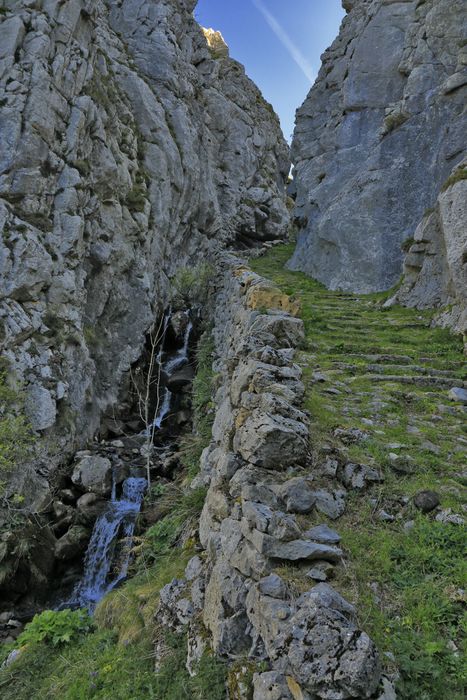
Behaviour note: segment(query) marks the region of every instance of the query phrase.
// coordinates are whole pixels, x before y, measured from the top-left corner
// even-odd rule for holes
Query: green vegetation
[[[387,310],[381,307],[387,294],[358,295],[330,291],[304,274],[287,271],[283,266],[292,253],[292,246],[280,246],[252,263],[254,270],[272,279],[283,291],[300,299],[307,343],[297,359],[303,367],[306,390],[305,406],[311,414],[311,443],[315,465],[321,462],[331,446],[351,462],[371,465],[381,471],[385,480],[365,493],[349,492],[346,512],[335,524],[342,537],[342,546],[348,557],[344,567],[337,569],[333,585],[356,604],[361,625],[377,643],[387,670],[400,672],[397,693],[402,700],[435,700],[447,696],[454,700],[464,698],[466,678],[464,637],[466,622],[462,598],[466,580],[466,567],[464,562],[465,534],[461,526],[435,520],[436,513],[420,514],[411,499],[419,490],[432,489],[440,495],[442,509],[461,514],[466,492],[462,472],[465,467],[467,428],[463,408],[447,400],[448,387],[424,381],[423,377],[447,378],[454,384],[467,378],[461,339],[440,328],[430,327],[433,314],[395,306]],[[368,434],[367,440],[346,447],[333,435],[335,428],[358,428]],[[280,571],[298,595],[307,585],[298,568],[289,565]],[[311,515],[303,526],[325,521],[322,515]],[[379,515],[382,510],[395,519],[384,522]],[[326,381],[316,381],[312,375],[319,370]]]
[[[135,212],[143,213],[147,202],[147,187],[143,176],[137,177],[133,186],[126,196],[125,203],[129,210]]]
[[[194,267],[184,267],[179,269],[171,281],[172,295],[172,302],[175,308],[201,307],[206,302],[210,288],[210,284],[213,273],[211,265],[207,264],[200,264]]]
[[[29,423],[24,413],[24,397],[21,391],[8,385],[4,370],[0,375],[0,496],[4,490],[8,477],[15,466],[25,460],[30,453],[34,443],[34,436]]]
[[[390,113],[384,120],[384,128],[385,134],[389,134],[404,123],[409,118],[408,114],[402,111],[398,111]]]
[[[161,588],[175,578],[182,578],[186,565],[195,552],[195,531],[206,493],[205,488],[191,489],[181,484],[183,478],[188,482],[199,469],[199,456],[210,439],[213,415],[212,392],[212,364],[213,342],[209,329],[202,335],[197,354],[197,373],[193,388],[194,434],[183,438],[181,452],[185,473],[178,484],[153,484],[147,499],[148,504],[157,509],[158,521],[135,541],[131,578],[123,585],[106,596],[97,607],[92,623],[85,611],[44,612],[31,622],[15,644],[3,648],[0,663],[13,647],[21,650],[21,655],[8,667],[0,670],[0,694],[3,700],[28,700],[32,698],[67,700],[113,699],[118,700],[207,700],[224,700],[227,669],[207,648],[200,661],[195,676],[191,677],[186,670],[187,640],[184,635],[175,635],[159,627],[155,618]],[[154,665],[154,649],[155,639],[163,650],[161,662],[155,672]]]
[[[60,653],[44,644],[30,644],[15,663],[0,673],[0,689],[2,700],[29,700],[33,699],[50,700],[144,700],[148,698],[155,700],[225,700],[224,681],[225,672],[223,665],[208,653],[204,654],[199,664],[197,676],[191,678],[185,668],[186,638],[168,635],[166,654],[162,668],[158,673],[154,672],[153,652],[150,640],[146,639],[127,645],[118,644],[115,634],[104,629],[79,638],[74,642],[60,648]]]
[[[202,336],[198,344],[197,357],[197,370],[192,390],[193,424],[193,433],[183,436],[180,446],[181,461],[186,470],[187,476],[190,481],[198,472],[201,455],[204,449],[210,443],[212,426],[214,418],[213,389],[214,377],[212,368],[214,347],[214,342],[209,328]]]
[[[20,646],[37,643],[43,641],[54,646],[68,643],[73,639],[82,634],[86,633],[92,629],[92,619],[85,610],[74,610],[66,609],[61,611],[57,611],[47,610],[35,616],[31,622],[26,625],[25,629],[18,639],[18,645]]]
[[[458,182],[462,181],[467,179],[467,166],[461,166],[452,173],[450,177],[446,180],[441,189],[442,192],[446,191],[450,187]]]
[[[415,242],[413,237],[409,237],[402,243],[401,248],[403,252],[408,253],[411,247],[414,243]]]

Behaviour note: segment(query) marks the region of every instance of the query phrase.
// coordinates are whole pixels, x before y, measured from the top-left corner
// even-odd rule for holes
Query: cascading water
[[[131,541],[133,536],[136,520],[147,484],[146,478],[128,478],[123,483],[123,491],[121,500],[117,500],[115,496],[115,489],[111,490],[113,494],[107,509],[96,521],[84,562],[84,572],[82,578],[76,587],[68,604],[74,607],[85,607],[92,612],[101,598],[118,584],[126,576],[130,560]],[[118,572],[114,571],[118,566]]]
[[[96,521],[85,557],[83,575],[66,606],[85,607],[92,612],[100,599],[126,577],[130,560],[131,545],[137,516],[140,510],[147,483],[146,479],[130,477],[124,481],[122,497],[117,500],[115,479],[113,480],[111,497],[107,509]],[[181,347],[175,351],[168,353],[163,348],[171,316],[170,311],[164,317],[160,347],[157,358],[162,377],[169,377],[187,363],[189,358],[189,344],[193,325],[189,316],[190,312],[186,311],[187,322]],[[163,421],[169,413],[173,394],[164,384],[155,418],[148,430],[160,429]]]
[[[183,344],[181,348],[177,350],[162,363],[161,351],[159,354],[159,360],[161,364],[161,369],[163,374],[169,377],[174,372],[184,366],[188,361],[189,344],[191,333],[193,329],[193,323],[189,319],[184,334]],[[160,429],[163,421],[169,413],[172,399],[172,392],[165,386],[162,394],[162,398],[152,425],[152,428]],[[184,313],[189,317],[189,312],[187,311]]]

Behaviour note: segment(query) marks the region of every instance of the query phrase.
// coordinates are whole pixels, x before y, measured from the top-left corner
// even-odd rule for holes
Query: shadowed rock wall
[[[19,379],[26,389],[26,408],[34,428],[49,442],[40,474],[27,471],[29,495],[33,494],[36,508],[48,490],[48,471],[96,432],[103,412],[116,403],[124,374],[140,354],[148,328],[168,304],[171,278],[178,268],[205,260],[216,248],[254,246],[283,236],[287,232],[288,217],[283,186],[289,169],[288,151],[276,116],[242,68],[223,51],[212,52],[192,15],[195,0],[137,0],[109,1],[7,0],[0,18],[0,226],[0,320],[3,357],[9,362],[10,380]],[[18,483],[26,477],[26,471],[17,471]],[[22,492],[21,482],[13,490]]]
[[[412,236],[426,209],[434,206],[441,186],[462,157],[465,149],[466,39],[465,3],[461,0],[345,0],[343,4],[348,13],[342,24],[339,36],[325,53],[317,81],[297,114],[291,157],[295,165],[296,215],[299,232],[297,248],[289,264],[291,268],[306,272],[331,288],[365,292],[388,289],[399,279],[402,269],[401,243]]]

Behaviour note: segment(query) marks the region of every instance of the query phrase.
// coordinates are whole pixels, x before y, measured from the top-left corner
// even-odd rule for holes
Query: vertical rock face
[[[288,151],[275,114],[237,62],[217,43],[214,52],[192,16],[195,0],[99,0],[91,3],[84,0],[6,0],[0,19],[0,229],[0,322],[4,356],[26,387],[28,412],[36,430],[51,430],[62,452],[93,435],[103,411],[115,403],[122,377],[139,355],[147,329],[167,303],[171,276],[182,266],[203,260],[221,246],[249,247],[284,236],[289,222],[283,187],[289,166]]]
[[[323,64],[316,83],[298,112],[292,150],[292,159],[295,165],[296,215],[300,232],[296,250],[289,267],[311,274],[329,287],[364,292],[387,289],[398,280],[402,267],[401,243],[412,236],[425,210],[435,204],[440,188],[462,156],[465,145],[466,47],[465,5],[463,0],[347,0],[342,4],[348,12],[336,42],[323,54]]]
[[[427,212],[415,232],[404,261],[404,276],[402,285],[390,302],[394,301],[418,308],[443,308],[437,319],[440,324],[448,326],[467,337],[467,161],[463,161],[454,171],[443,187],[435,206]]]

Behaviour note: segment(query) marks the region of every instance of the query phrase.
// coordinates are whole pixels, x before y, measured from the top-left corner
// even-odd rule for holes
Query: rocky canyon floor
[[[446,697],[461,700],[464,691],[462,628],[465,609],[464,518],[467,443],[466,408],[451,390],[467,388],[462,342],[444,329],[430,327],[431,313],[398,307],[384,308],[384,296],[331,292],[304,275],[284,269],[292,247],[280,245],[251,263],[254,271],[272,280],[279,288],[299,302],[306,336],[295,360],[301,367],[306,388],[304,406],[310,418],[310,455],[299,475],[312,482],[315,493],[325,494],[312,512],[296,516],[302,529],[328,526],[333,544],[337,542],[345,555],[337,566],[288,563],[274,568],[295,598],[318,582],[327,580],[355,607],[359,625],[375,642],[381,654],[388,700],[395,686],[398,698],[424,700]],[[201,450],[209,441],[212,421],[212,394],[216,379],[211,366],[211,349],[208,331],[201,341],[193,393],[197,437],[181,439],[179,455],[185,471],[169,489],[163,479],[153,485],[142,513],[156,521],[136,538],[132,578],[100,602],[93,620],[74,620],[72,640],[65,646],[55,645],[53,634],[45,642],[34,636],[24,639],[24,650],[16,662],[0,671],[0,695],[4,700],[34,698],[165,700],[223,700],[227,683],[231,697],[236,697],[237,669],[242,669],[242,683],[247,686],[255,672],[268,671],[267,664],[242,658],[228,668],[208,651],[204,652],[193,677],[186,670],[186,639],[177,635],[164,635],[162,655],[161,628],[154,619],[161,588],[175,577],[182,577],[187,562],[198,552],[197,523],[206,493],[202,487],[188,491],[184,487],[195,474]],[[154,647],[159,648],[158,663],[154,674]],[[6,646],[0,653],[5,657],[13,648]]]

